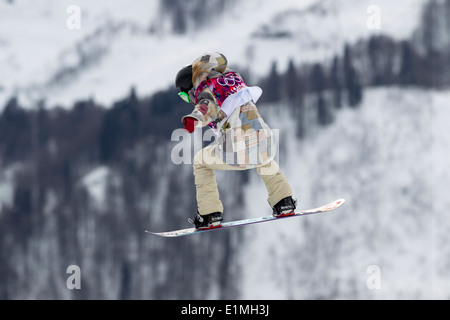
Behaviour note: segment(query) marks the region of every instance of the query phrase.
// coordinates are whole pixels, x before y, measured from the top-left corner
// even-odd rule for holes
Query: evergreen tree
[[[401,65],[399,73],[399,83],[402,85],[415,85],[419,84],[420,80],[420,76],[417,69],[420,67],[420,63],[419,59],[411,45],[408,41],[403,41],[401,44]]]
[[[333,93],[333,104],[335,108],[340,109],[342,106],[342,88],[340,71],[339,64],[339,60],[337,56],[335,56],[333,60],[333,62],[331,72],[331,86]]]
[[[369,67],[369,85],[392,85],[396,80],[394,74],[395,58],[398,52],[398,45],[390,38],[386,36],[372,36],[369,40],[367,47],[370,66]]]
[[[344,55],[344,66],[345,82],[345,86],[347,91],[348,99],[348,104],[352,107],[356,107],[362,100],[362,87],[356,70],[353,65],[352,60],[353,59],[351,49],[348,44],[346,45]]]
[[[302,91],[301,85],[298,79],[297,72],[293,61],[292,58],[289,62],[288,68],[285,75],[285,82],[284,80],[285,86],[286,94],[288,101],[295,103],[300,99],[298,99],[302,94],[301,89]]]
[[[304,135],[304,123],[305,111],[303,99],[304,99],[304,91],[303,80],[300,75],[296,68],[293,60],[291,59],[288,64],[288,68],[284,76],[285,90],[288,101],[293,104],[294,112],[294,116],[297,120],[297,128],[296,133],[297,137],[302,138]]]
[[[321,125],[326,125],[331,123],[331,115],[328,109],[324,96],[324,92],[326,85],[325,76],[321,64],[314,64],[312,72],[312,83],[313,89],[317,96],[317,109],[318,123]]]
[[[273,61],[271,69],[268,77],[266,81],[265,82],[265,93],[266,91],[265,100],[267,102],[279,102],[281,98],[282,94],[282,90],[281,77],[278,72],[277,67],[277,62]]]

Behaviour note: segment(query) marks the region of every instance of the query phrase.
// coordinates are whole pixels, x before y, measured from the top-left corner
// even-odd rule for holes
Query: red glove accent
[[[187,118],[185,118],[185,120],[184,125],[185,125],[184,129],[189,133],[193,133],[195,129],[196,123],[197,125],[197,119],[189,117]]]

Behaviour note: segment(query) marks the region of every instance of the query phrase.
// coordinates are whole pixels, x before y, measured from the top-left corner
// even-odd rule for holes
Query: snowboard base
[[[238,221],[224,222],[221,227],[203,230],[197,230],[194,228],[190,228],[166,232],[154,233],[156,232],[144,231],[147,233],[153,234],[162,237],[180,237],[195,234],[214,231],[222,230],[230,228],[272,221],[279,221],[295,217],[304,216],[327,212],[334,210],[340,207],[345,203],[345,199],[340,199],[326,205],[313,209],[304,210],[297,212],[293,215],[282,217],[276,218],[272,216],[267,216],[255,218],[251,218]]]

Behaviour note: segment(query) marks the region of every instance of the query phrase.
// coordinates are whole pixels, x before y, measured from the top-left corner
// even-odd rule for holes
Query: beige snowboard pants
[[[225,163],[215,155],[215,143],[199,151],[194,158],[193,168],[195,179],[197,204],[200,215],[205,215],[216,212],[223,212],[223,205],[220,199],[215,174],[215,170],[248,170],[248,168],[237,167]],[[285,176],[280,171],[279,166],[276,161],[272,160],[268,164],[256,167],[257,171],[264,183],[268,192],[268,201],[271,207],[275,206],[279,201],[287,197],[292,196],[292,190]]]

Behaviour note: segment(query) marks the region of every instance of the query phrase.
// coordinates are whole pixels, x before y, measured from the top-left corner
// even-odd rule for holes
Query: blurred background
[[[0,299],[450,299],[450,288],[449,201],[450,115],[450,0],[244,0],[96,0],[0,0]],[[205,52],[218,51],[226,55],[231,68],[241,72],[248,85],[260,85],[265,92],[258,106],[265,121],[280,133],[279,163],[293,187],[301,208],[313,208],[340,198],[347,198],[346,206],[333,213],[175,239],[162,239],[143,232],[188,228],[187,218],[196,212],[195,190],[191,164],[174,165],[170,155],[177,142],[171,141],[172,131],[181,127],[180,118],[193,109],[178,98],[174,82],[176,72]],[[227,221],[271,214],[265,187],[255,171],[216,173]],[[81,289],[69,290],[67,268],[72,265],[80,266]]]

